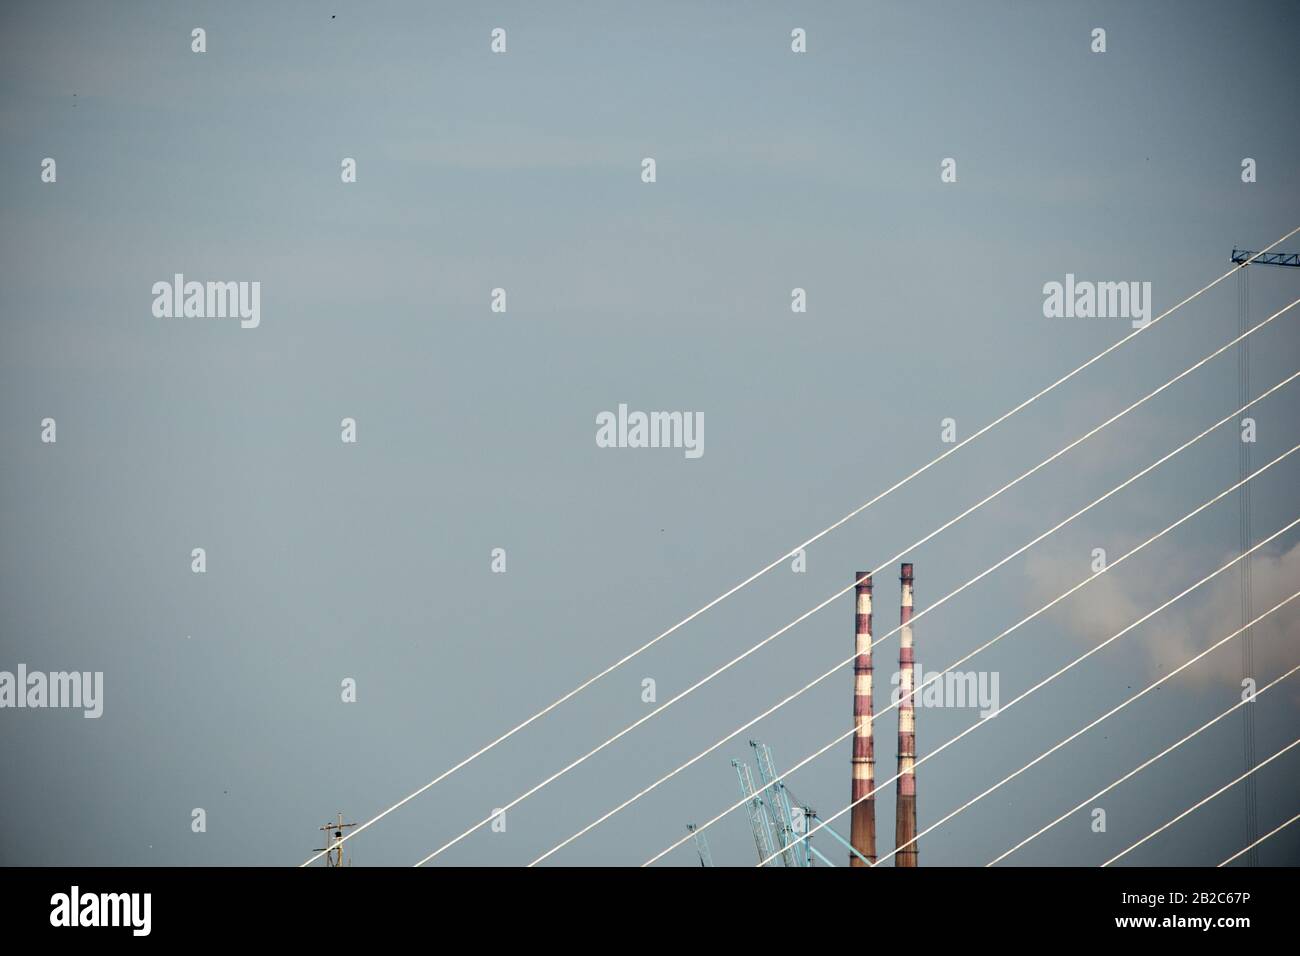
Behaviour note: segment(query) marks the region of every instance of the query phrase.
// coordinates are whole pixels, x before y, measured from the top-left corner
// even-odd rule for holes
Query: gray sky
[[[297,864],[336,811],[365,820],[939,453],[943,417],[964,437],[1128,332],[1126,319],[1044,319],[1043,283],[1079,279],[1151,281],[1156,314],[1227,270],[1233,245],[1258,249],[1300,224],[1300,132],[1278,91],[1295,89],[1300,10],[1274,4],[549,4],[6,4],[0,16],[0,669],[103,670],[105,713],[0,710],[0,862],[8,864]],[[647,712],[640,681],[655,678],[660,703],[1230,339],[1239,323],[1235,276],[809,549],[806,574],[779,568],[351,842],[356,865],[409,864]],[[853,651],[853,606],[847,595],[511,811],[505,834],[479,830],[437,861],[473,865],[525,863]],[[914,550],[918,611],[1238,406],[1238,355],[1230,351],[923,547]],[[1241,623],[1239,582],[1228,573],[919,768],[922,828]],[[927,670],[945,666],[1087,575],[1095,546],[1116,557],[1237,480],[1239,439],[1227,426],[918,622],[916,655]],[[921,865],[981,864],[1238,699],[1242,652],[1235,641],[923,840]],[[1003,702],[1233,556],[1240,529],[1237,499],[1224,501],[965,666],[999,673]],[[851,727],[851,671],[847,668],[552,858],[567,864],[637,864],[738,798],[730,759],[761,738],[785,768]],[[1107,833],[1078,814],[1011,860],[1095,865],[1242,771],[1242,720],[1231,717],[1106,798]],[[1128,858],[1144,864],[1214,864],[1247,842],[1240,786]],[[191,279],[261,281],[261,324],[153,318],[151,285],[180,271]],[[619,405],[704,413],[706,454],[595,447],[595,415]],[[1289,312],[1250,340],[1252,396],[1300,368],[1299,314]],[[1256,540],[1298,517],[1299,454],[1250,483]],[[849,801],[849,741],[788,778],[795,793],[827,815]],[[1300,442],[1296,383],[1257,405],[1256,467]],[[1300,687],[1295,677],[1253,705],[1260,759],[1295,739]],[[1296,812],[1300,763],[1295,750],[1257,773],[1260,833]],[[1255,614],[1295,591],[1297,534],[1284,535],[1252,565]],[[1253,637],[1260,685],[1300,662],[1294,610]],[[1258,322],[1300,295],[1300,270],[1257,268],[1250,275],[1250,315]],[[717,864],[756,862],[744,815],[735,812],[708,832]],[[972,723],[973,710],[920,711],[921,756]],[[897,570],[877,575],[877,632],[897,623]],[[1260,863],[1300,861],[1300,829],[1261,846]],[[877,776],[893,775],[894,714],[877,723]],[[893,638],[876,648],[879,709],[898,655]],[[877,801],[881,851],[892,849],[893,786]],[[508,313],[488,311],[492,288],[508,289]],[[358,420],[359,443],[340,442],[342,417]],[[790,313],[791,288],[807,289],[808,313]],[[942,158],[957,159],[958,182],[939,183]],[[496,26],[508,30],[508,54],[488,51]],[[357,159],[358,182],[340,183],[342,157]],[[808,53],[790,52],[791,28],[807,30]],[[193,547],[207,549],[207,574],[190,573]],[[508,573],[490,573],[494,547],[507,549]],[[1089,52],[1092,28],[1107,29],[1107,52]],[[1258,182],[1241,183],[1241,158],[1257,160]],[[44,417],[57,419],[57,444],[39,441]],[[207,29],[207,53],[190,52],[192,28]],[[42,158],[57,159],[57,183],[40,182]],[[656,158],[658,182],[640,182],[644,156]],[[194,807],[207,810],[207,833],[190,832]],[[342,679],[356,679],[358,702],[340,701]],[[689,844],[664,862],[693,864]]]

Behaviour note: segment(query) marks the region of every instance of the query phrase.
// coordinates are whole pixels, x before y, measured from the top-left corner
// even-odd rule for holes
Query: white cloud
[[[1147,565],[1145,574],[1130,573],[1124,565],[1097,578],[1055,611],[1069,633],[1090,646],[1100,643],[1235,556],[1231,552],[1213,559],[1181,553]],[[1235,567],[1224,572],[1158,614],[1133,633],[1148,650],[1153,675],[1165,674],[1243,625],[1240,575]],[[1252,628],[1254,676],[1260,687],[1300,661],[1300,604],[1300,597],[1271,613]],[[1251,556],[1252,618],[1258,616],[1300,590],[1300,547],[1298,543],[1282,553],[1264,547]],[[1068,565],[1058,556],[1038,555],[1026,564],[1034,607],[1046,602],[1082,579],[1089,571],[1072,560]],[[1240,635],[1175,678],[1196,685],[1223,683],[1241,686]],[[1130,545],[1116,551],[1125,554]]]

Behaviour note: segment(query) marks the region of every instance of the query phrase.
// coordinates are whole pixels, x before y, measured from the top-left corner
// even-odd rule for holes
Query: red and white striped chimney
[[[872,864],[876,863],[875,796],[866,797],[874,788],[874,763],[871,648],[872,634],[872,580],[870,572],[858,572],[856,579],[856,622],[854,672],[854,708],[855,730],[852,755],[852,778],[851,845]],[[867,865],[855,854],[850,854],[850,866],[858,867]]]
[[[912,615],[913,611],[913,564],[904,562],[901,566],[900,649],[900,699],[898,709],[898,766],[896,816],[896,849],[895,862],[896,867],[917,867],[916,820],[914,763],[915,757],[915,721],[912,695],[914,690]]]

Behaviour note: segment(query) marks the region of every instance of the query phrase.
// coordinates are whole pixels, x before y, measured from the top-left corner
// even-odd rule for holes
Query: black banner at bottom
[[[785,941],[853,934],[865,925],[892,935],[877,941],[929,943],[1000,934],[1066,941],[1099,935],[1185,940],[1190,933],[1225,942],[1261,931],[1275,937],[1294,920],[1294,869],[986,869],[940,868],[858,870],[616,869],[99,869],[0,869],[0,907],[7,939],[76,934],[79,942],[147,940],[216,942],[232,939],[297,942],[372,943],[409,939],[541,943],[556,930],[566,942],[587,940],[604,945],[645,932],[662,943],[676,929],[685,934],[744,927],[740,941],[769,930]]]

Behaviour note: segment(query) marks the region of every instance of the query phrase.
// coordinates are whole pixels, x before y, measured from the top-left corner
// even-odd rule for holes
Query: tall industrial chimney
[[[856,612],[854,709],[855,727],[852,756],[852,780],[851,845],[872,864],[876,863],[875,796],[866,796],[874,789],[874,765],[871,644],[872,636],[872,581],[870,572],[858,572],[856,579]],[[867,865],[855,854],[850,854],[850,866],[858,867]]]
[[[901,566],[900,650],[900,699],[898,709],[898,767],[896,813],[896,849],[895,862],[896,867],[917,867],[917,845],[913,841],[916,835],[915,779],[914,774],[915,742],[915,724],[912,694],[914,689],[912,617],[913,609],[913,564],[904,562]]]

